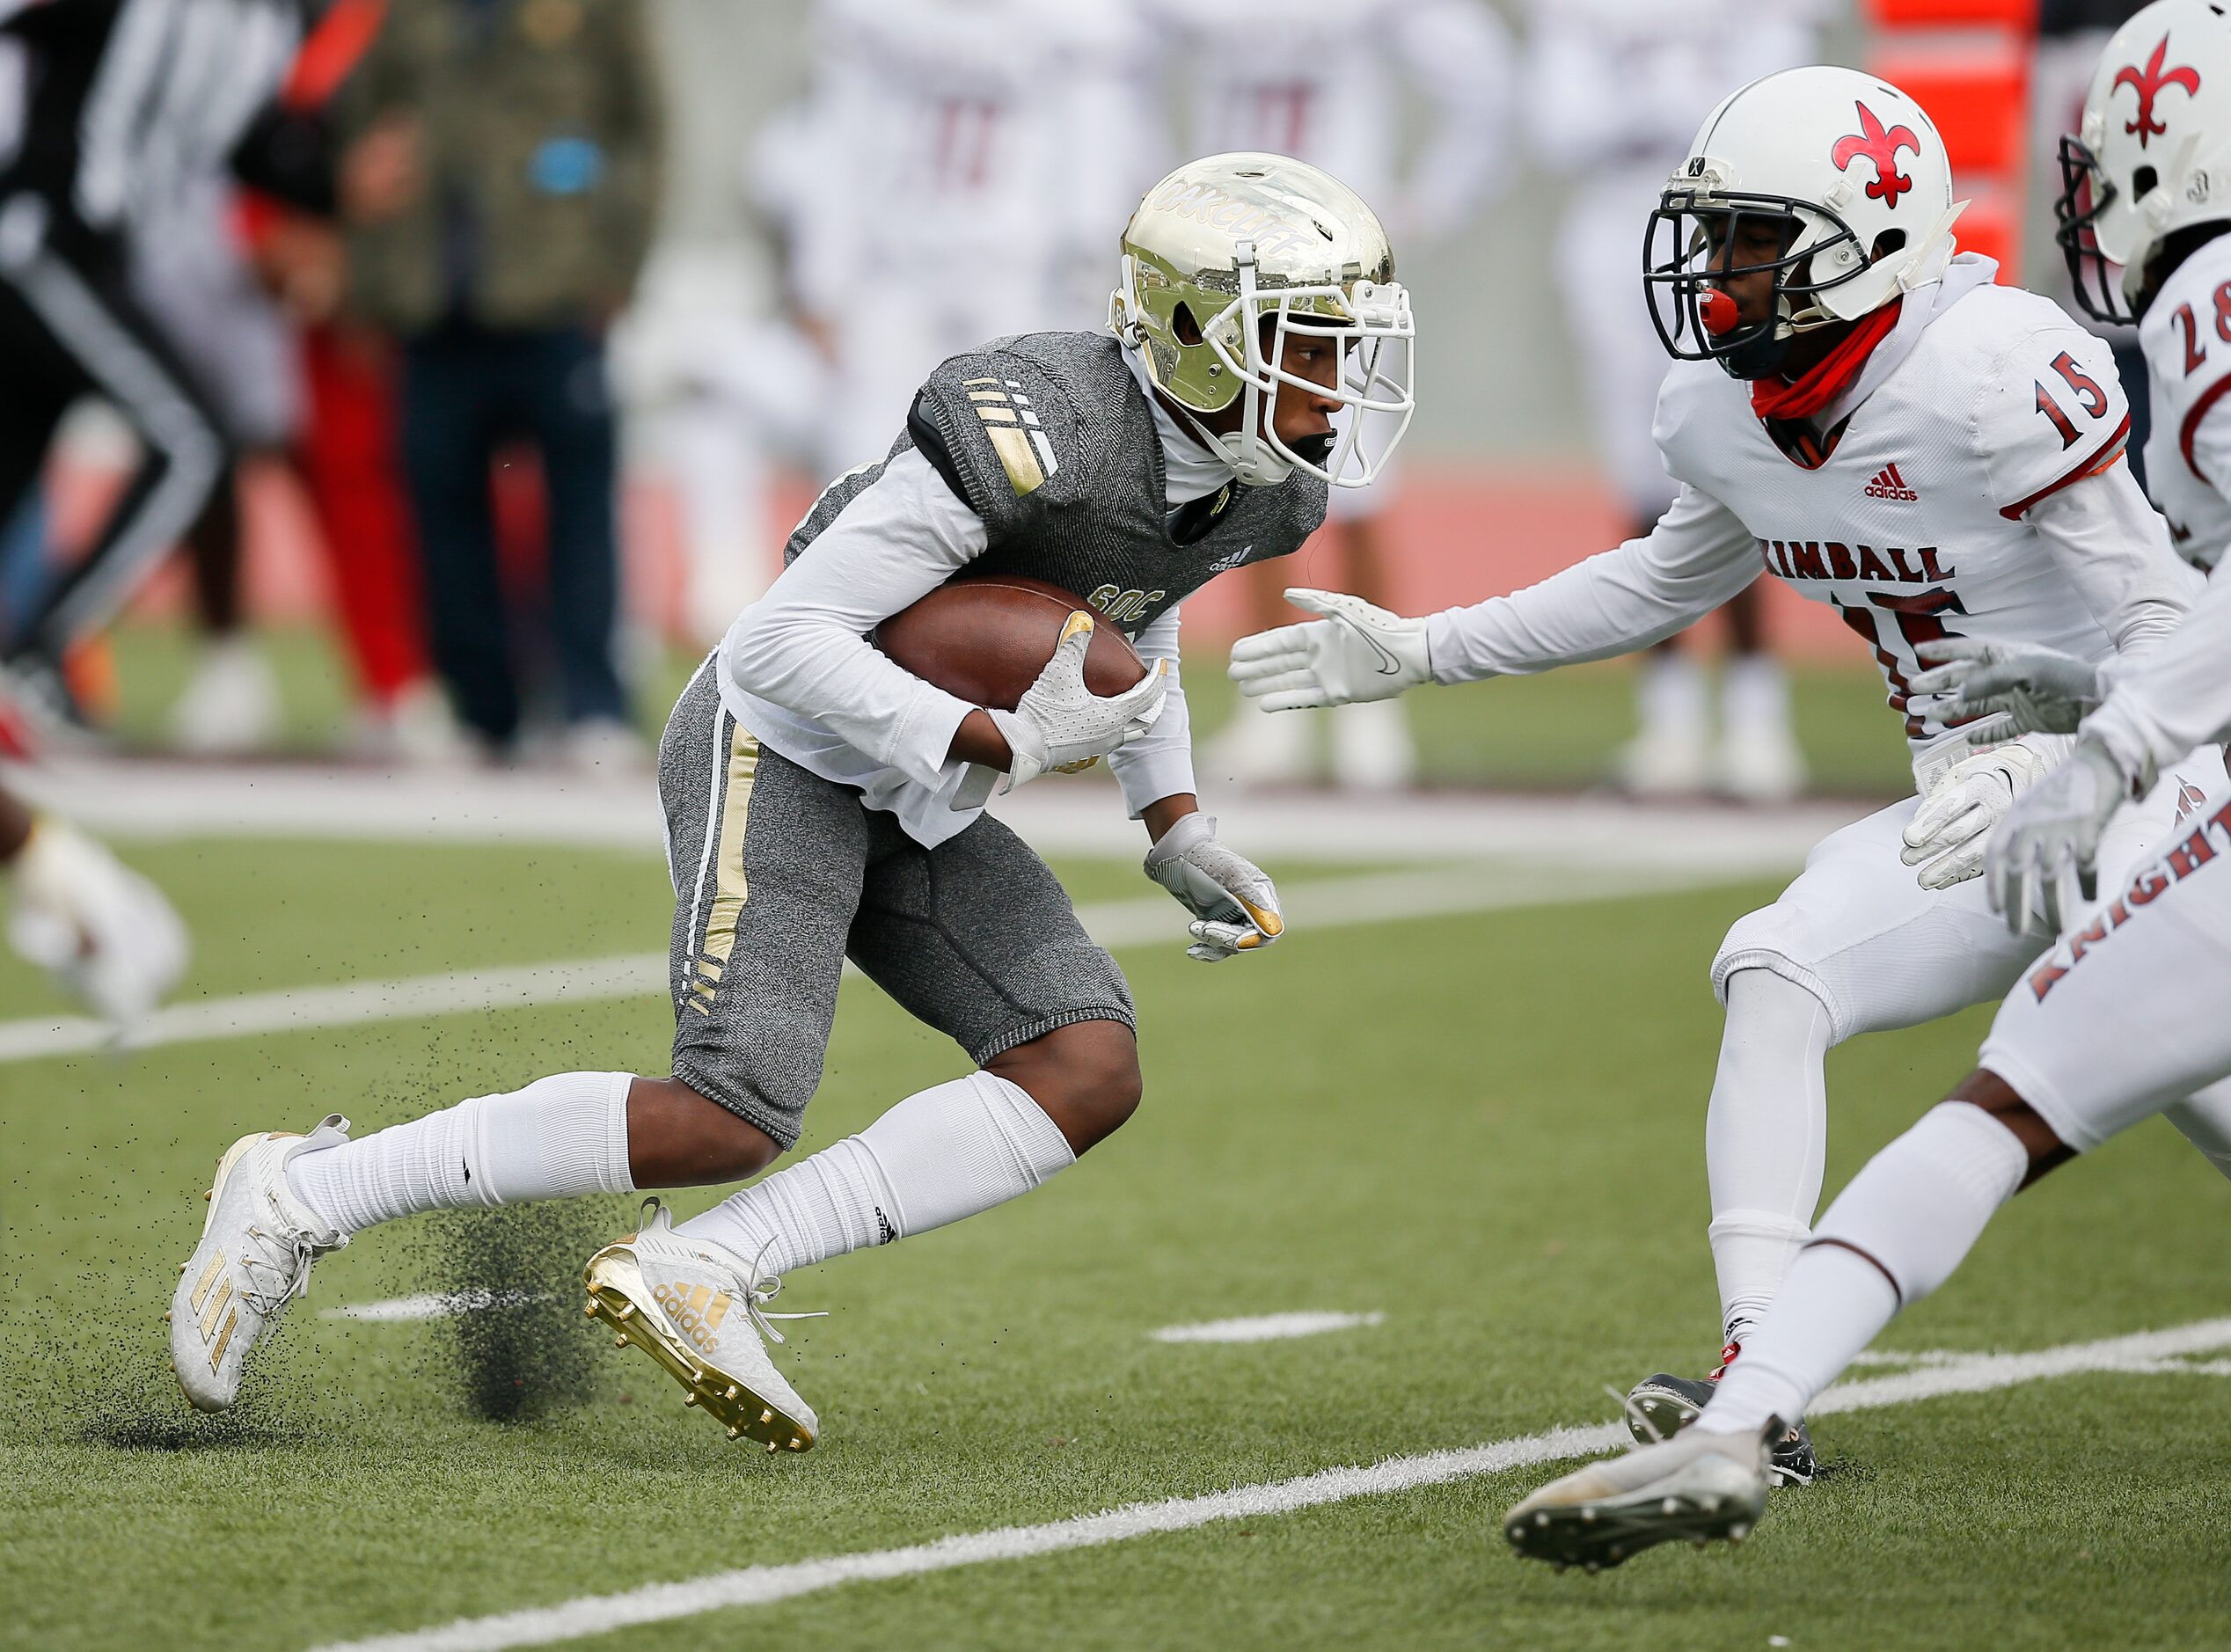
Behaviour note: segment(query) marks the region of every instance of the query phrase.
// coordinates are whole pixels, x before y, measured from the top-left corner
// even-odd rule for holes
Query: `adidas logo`
[[[677,1280],[655,1286],[653,1297],[676,1327],[701,1353],[709,1355],[717,1344],[719,1328],[733,1302],[727,1292],[716,1292],[709,1285]]]
[[[1918,502],[1918,493],[1905,485],[1896,464],[1892,464],[1884,468],[1872,478],[1864,491],[1867,497],[1906,502]]]

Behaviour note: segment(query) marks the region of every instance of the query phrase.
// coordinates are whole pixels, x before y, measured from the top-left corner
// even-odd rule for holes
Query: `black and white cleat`
[[[1777,1418],[1761,1436],[1686,1432],[1672,1439],[1642,1447],[1621,1458],[1593,1463],[1537,1490],[1504,1516],[1504,1534],[1517,1554],[1563,1568],[1577,1564],[1591,1573],[1613,1567],[1658,1544],[1684,1539],[1701,1546],[1714,1539],[1741,1543],[1763,1514],[1773,1481],[1770,1441],[1786,1431]]]

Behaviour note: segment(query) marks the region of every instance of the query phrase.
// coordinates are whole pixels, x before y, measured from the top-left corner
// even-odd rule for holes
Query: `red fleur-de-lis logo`
[[[1863,102],[1854,102],[1862,132],[1840,138],[1832,152],[1832,160],[1840,171],[1847,171],[1853,160],[1862,157],[1875,164],[1878,179],[1865,186],[1866,195],[1883,201],[1886,208],[1894,209],[1901,194],[1913,188],[1913,179],[1897,168],[1899,150],[1911,150],[1917,157],[1922,152],[1919,137],[1904,123],[1886,130],[1880,121]]]
[[[2154,99],[2162,90],[2171,85],[2182,87],[2189,96],[2196,96],[2202,84],[2196,68],[2179,66],[2162,71],[2169,38],[2165,33],[2143,69],[2128,65],[2118,70],[2110,86],[2110,93],[2128,84],[2138,95],[2137,118],[2125,127],[2125,133],[2137,135],[2142,150],[2147,148],[2151,135],[2167,134],[2167,125],[2154,119]]]

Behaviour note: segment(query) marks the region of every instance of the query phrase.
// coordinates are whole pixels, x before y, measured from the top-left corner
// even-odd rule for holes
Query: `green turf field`
[[[1491,683],[1415,692],[1407,698],[1427,785],[1566,789],[1605,784],[1616,750],[1635,731],[1633,669],[1624,661]],[[1902,792],[1912,781],[1898,721],[1885,707],[1879,676],[1855,650],[1851,657],[1799,667],[1792,675],[1793,715],[1811,769],[1813,791],[1837,796]],[[340,662],[325,636],[297,628],[264,633],[288,699],[282,747],[300,754],[331,749],[345,731],[348,696]],[[135,625],[119,640],[117,737],[128,745],[158,745],[165,736],[166,711],[188,678],[193,650],[187,634],[172,626]],[[1222,723],[1233,699],[1221,649],[1189,650],[1185,677],[1197,732],[1205,737]],[[655,734],[698,659],[669,650],[645,672],[639,708],[646,732]]]
[[[1717,936],[1767,885],[1320,932],[1211,972],[1168,945],[1123,952],[1141,1007],[1149,1096],[1136,1122],[1047,1188],[975,1221],[794,1276],[781,1307],[826,1308],[780,1356],[824,1421],[820,1447],[779,1462],[728,1444],[640,1359],[596,1339],[568,1299],[470,1340],[449,1325],[324,1319],[320,1309],[438,1289],[500,1265],[560,1280],[630,1214],[618,1200],[507,1225],[377,1230],[320,1267],[234,1422],[192,1419],[165,1370],[162,1309],[198,1227],[210,1163],[234,1135],[346,1111],[362,1130],[568,1066],[662,1069],[667,1014],[660,998],[460,1016],[0,1065],[4,1165],[0,1646],[48,1648],[301,1648],[765,1563],[852,1554],[1609,1419],[1602,1385],[1706,1363],[1715,1342],[1700,1155],[1717,1019],[1703,976]],[[1847,1471],[1775,1506],[1742,1551],[1659,1550],[1606,1577],[1558,1576],[1508,1557],[1496,1516],[1552,1469],[1535,1468],[640,1626],[580,1643],[598,1648],[1233,1647],[2206,1647],[2226,1640],[2224,1375],[2177,1369],[2067,1378],[1821,1420],[1820,1444]],[[201,943],[187,997],[660,947],[667,893],[655,859],[574,852],[209,842],[129,852],[175,891]],[[2225,1312],[2220,1235],[2231,1193],[2158,1124],[2053,1177],[2008,1210],[1957,1280],[1891,1332],[1904,1349],[2028,1349],[2184,1324]],[[1985,1016],[1860,1042],[1833,1057],[1832,1188],[1966,1069]],[[897,1096],[961,1070],[957,1053],[860,982],[849,983],[808,1148],[861,1127]],[[1242,1346],[1158,1344],[1154,1327],[1292,1310],[1383,1313],[1376,1327]],[[1087,899],[1154,894],[1123,866],[1068,867]],[[54,1012],[43,983],[0,972],[0,1019]]]

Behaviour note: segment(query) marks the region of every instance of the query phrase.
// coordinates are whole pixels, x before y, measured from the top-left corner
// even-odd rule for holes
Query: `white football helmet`
[[[2146,269],[2170,235],[2191,225],[2231,218],[2231,18],[2206,0],[2157,0],[2132,17],[2112,37],[2094,74],[2077,134],[2060,142],[2063,193],[2056,205],[2057,238],[2066,258],[2081,308],[2098,320],[2127,323],[2135,320],[2148,295]]]
[[[1407,428],[1415,406],[1411,374],[1415,331],[1408,292],[1394,280],[1392,248],[1376,215],[1353,191],[1320,169],[1288,157],[1239,151],[1189,161],[1148,191],[1123,235],[1120,284],[1112,296],[1111,325],[1127,346],[1142,350],[1149,380],[1189,416],[1220,413],[1245,396],[1240,428],[1218,435],[1193,417],[1196,434],[1228,456],[1241,483],[1275,486],[1298,467],[1336,486],[1361,487],[1378,477]],[[1280,384],[1292,384],[1342,403],[1327,452],[1301,453],[1278,437],[1270,416]],[[1288,340],[1313,335],[1338,340],[1343,349],[1338,384],[1328,389],[1284,367]]]
[[[1763,77],[1729,96],[1708,116],[1650,220],[1644,251],[1644,284],[1661,340],[1677,359],[1716,360],[1737,377],[1757,378],[1775,371],[1791,336],[1819,327],[1860,318],[1908,290],[1939,280],[1954,250],[1952,224],[1966,203],[1953,201],[1949,162],[1934,124],[1913,99],[1876,77],[1840,67],[1810,65]],[[1766,322],[1741,326],[1722,277],[1772,268],[1775,304]],[[1782,252],[1768,264],[1729,262],[1743,227],[1765,220],[1778,230]]]

